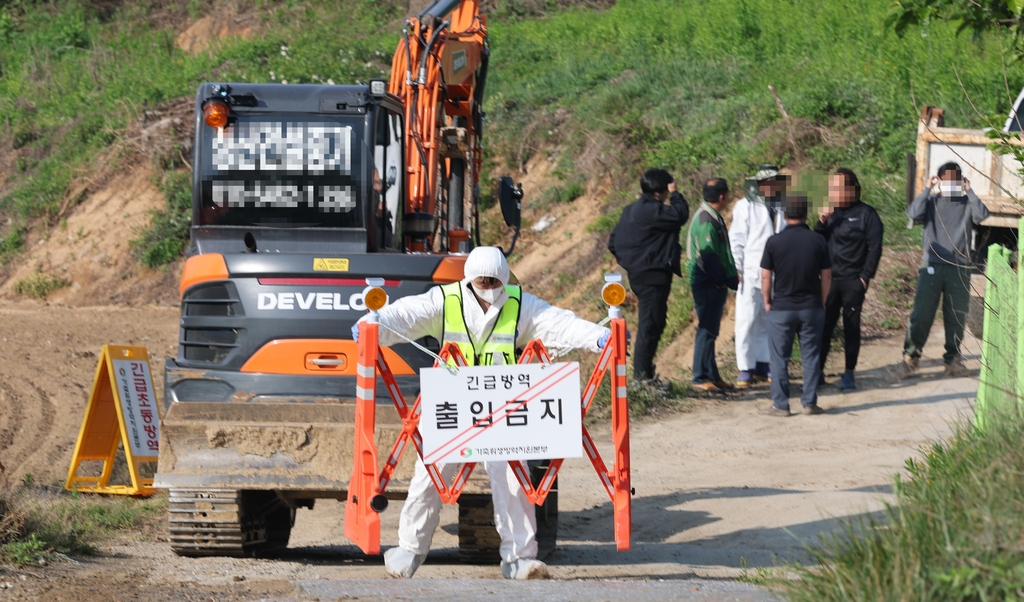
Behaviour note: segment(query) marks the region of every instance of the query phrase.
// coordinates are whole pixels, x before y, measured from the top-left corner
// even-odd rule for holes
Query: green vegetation
[[[100,3],[87,0],[12,0],[0,2],[0,153],[12,152],[18,170],[11,181],[0,183],[7,192],[0,200],[0,211],[8,214],[17,226],[0,244],[0,262],[14,246],[6,243],[25,220],[40,217],[55,221],[71,181],[77,175],[87,176],[98,154],[127,133],[125,128],[136,121],[145,109],[170,100],[194,95],[197,84],[207,80],[306,83],[332,80],[342,84],[380,76],[390,68],[390,57],[400,31],[399,4],[372,0],[281,2],[257,2],[249,8],[258,15],[258,31],[266,33],[249,40],[230,39],[192,57],[175,46],[175,27],[183,29],[189,16],[196,18],[218,7],[212,2],[167,3],[153,2]],[[137,245],[141,260],[150,266],[164,262],[182,252],[178,206],[172,201],[167,210],[154,217],[154,224]]]
[[[562,183],[531,203],[567,202],[582,194],[585,180],[610,174],[616,189],[601,218],[589,228],[597,236],[608,231],[619,208],[633,198],[636,177],[643,166],[663,165],[677,174],[688,199],[698,199],[698,183],[713,172],[728,178],[737,192],[742,177],[767,160],[798,169],[849,165],[861,174],[868,200],[883,210],[889,244],[915,244],[917,235],[902,228],[904,153],[913,149],[918,103],[943,106],[950,125],[975,127],[1006,113],[1010,103],[1003,80],[1002,57],[1015,35],[1007,31],[979,31],[977,37],[956,36],[956,24],[921,17],[907,21],[910,34],[900,37],[887,30],[888,3],[877,0],[843,3],[828,1],[805,10],[781,0],[624,0],[600,13],[573,1],[536,0],[521,3],[497,2],[492,9],[492,67],[487,104],[489,161],[502,159],[516,165],[541,148],[556,148]],[[252,39],[230,38],[190,57],[175,46],[175,36],[189,21],[224,8],[215,2],[106,4],[87,0],[10,0],[0,10],[0,114],[17,170],[0,207],[15,219],[15,229],[33,216],[55,220],[73,176],[86,173],[99,152],[120,138],[145,108],[192,94],[197,84],[208,79],[272,82],[357,81],[388,73],[406,3],[369,0],[256,2],[246,7],[258,20]],[[141,261],[151,266],[166,262],[181,252],[181,211],[173,201],[135,245]],[[1024,64],[1007,61],[1012,92],[1024,77]],[[774,84],[792,119],[784,121],[766,87]],[[975,114],[965,92],[982,114]]]
[[[75,492],[68,493],[58,486],[37,486],[27,474],[19,488],[0,487],[0,561],[15,564],[28,564],[37,563],[53,553],[86,554],[93,552],[93,543],[131,529],[137,529],[148,519],[166,512],[166,497],[144,500],[125,498],[86,497]]]
[[[15,255],[19,252],[24,245],[24,230],[20,228],[16,227],[10,229],[6,237],[0,238],[0,265],[5,264]]]
[[[163,210],[154,212],[149,227],[130,243],[142,262],[149,267],[156,267],[173,261],[180,257],[188,243],[192,215],[191,194],[191,173],[179,171],[165,174],[161,183],[161,188],[167,203]]]
[[[796,567],[801,581],[783,582],[786,598],[796,601],[865,600],[1024,600],[1024,526],[1019,509],[1024,501],[1024,474],[1018,468],[1024,464],[1024,422],[1017,416],[1004,416],[984,433],[968,425],[960,426],[950,440],[932,445],[921,459],[907,460],[906,468],[909,478],[894,481],[897,504],[888,508],[883,522],[870,517],[844,524],[843,530],[811,550],[818,566]]]
[[[38,270],[37,271],[15,283],[14,287],[14,291],[19,294],[23,294],[40,299],[45,299],[52,291],[69,286],[70,282],[65,278],[59,276],[47,275]]]
[[[685,196],[695,202],[703,179],[714,173],[729,179],[736,193],[743,176],[751,174],[759,163],[774,162],[792,168],[831,169],[843,164],[857,171],[865,188],[865,200],[880,209],[885,221],[887,244],[917,244],[920,233],[904,229],[904,154],[914,150],[919,103],[945,107],[947,124],[970,128],[985,124],[965,97],[965,91],[984,117],[1005,116],[1010,104],[1003,79],[1002,56],[1011,36],[1000,32],[956,37],[956,24],[933,21],[919,34],[898,37],[885,27],[888,1],[824,2],[805,7],[780,0],[624,0],[604,13],[573,10],[544,19],[494,24],[488,113],[492,153],[516,166],[535,150],[555,145],[582,176],[611,173],[618,189],[604,211],[609,216],[634,198],[637,177],[644,166],[661,165],[676,174]],[[1024,80],[1024,65],[1007,60],[1012,95]],[[767,86],[774,85],[791,118],[784,122]],[[605,233],[614,220],[602,220],[591,229]]]

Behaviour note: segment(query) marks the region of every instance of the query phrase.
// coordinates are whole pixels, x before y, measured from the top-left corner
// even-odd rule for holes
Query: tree
[[[995,29],[1011,31],[1017,51],[1024,49],[1021,13],[1024,9],[1024,0],[897,0],[893,4],[886,24],[891,26],[898,35],[903,36],[911,25],[924,26],[933,21],[947,21],[959,23],[957,33],[969,30],[977,36],[986,31]]]

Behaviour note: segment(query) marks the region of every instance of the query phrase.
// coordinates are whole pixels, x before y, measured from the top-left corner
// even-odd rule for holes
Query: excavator
[[[406,23],[394,56],[390,79],[352,85],[307,85],[210,82],[200,85],[196,96],[191,241],[180,284],[180,334],[177,356],[166,360],[160,454],[154,486],[169,489],[169,541],[180,556],[274,556],[287,546],[298,508],[312,508],[317,499],[345,501],[352,473],[357,349],[349,329],[367,311],[363,293],[368,278],[381,279],[390,299],[425,293],[431,286],[461,280],[466,253],[480,242],[479,218],[484,96],[489,54],[486,20],[476,0],[438,0]],[[472,480],[459,500],[459,555],[467,562],[497,562],[499,545],[486,480]],[[410,343],[382,350],[404,394],[416,398],[419,368],[432,365],[433,359]],[[522,190],[505,177],[497,185],[503,221],[516,232],[508,252],[514,247],[520,224]],[[403,424],[383,391],[377,402],[376,444],[389,450]],[[557,530],[557,493],[538,509],[541,555],[553,548]],[[416,453],[405,453],[387,493],[390,499],[404,498]],[[441,344],[428,337],[415,343],[437,354]],[[530,467],[540,476],[545,465]]]

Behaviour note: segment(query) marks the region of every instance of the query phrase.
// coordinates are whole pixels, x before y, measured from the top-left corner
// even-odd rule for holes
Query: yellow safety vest
[[[516,363],[515,350],[515,342],[521,303],[521,287],[508,284],[505,288],[508,298],[502,308],[491,332],[484,342],[473,343],[465,323],[461,282],[456,282],[440,286],[444,296],[444,332],[441,346],[449,342],[457,345],[469,365],[493,365],[495,354],[503,354],[504,364],[512,364]]]

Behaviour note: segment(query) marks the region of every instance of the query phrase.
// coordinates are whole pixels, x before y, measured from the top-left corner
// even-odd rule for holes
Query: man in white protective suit
[[[766,315],[761,287],[761,259],[768,238],[785,228],[784,216],[779,203],[784,192],[786,179],[774,165],[761,165],[753,179],[753,185],[746,186],[746,197],[737,201],[733,208],[729,236],[731,248],[739,278],[736,300],[735,331],[736,359],[739,372],[736,385],[741,389],[769,380],[769,362],[770,358]]]
[[[549,348],[581,348],[596,352],[604,348],[610,338],[610,330],[580,318],[570,311],[557,308],[509,283],[510,269],[501,251],[493,247],[478,247],[470,253],[464,266],[464,279],[460,282],[435,287],[426,293],[400,299],[379,311],[381,346],[404,342],[390,328],[413,340],[428,336],[458,345],[470,365],[510,364],[516,361],[515,350],[538,338]],[[547,566],[537,559],[536,524],[535,509],[505,461],[484,463],[492,491],[495,525],[500,536],[501,574],[507,579],[535,579],[548,577]],[[435,531],[439,524],[442,502],[421,460],[417,458],[414,476],[400,517],[398,546],[384,553],[386,571],[393,577],[411,578],[426,557]],[[449,464],[441,471],[449,482],[459,465]],[[353,337],[358,339],[357,328],[353,327]]]

